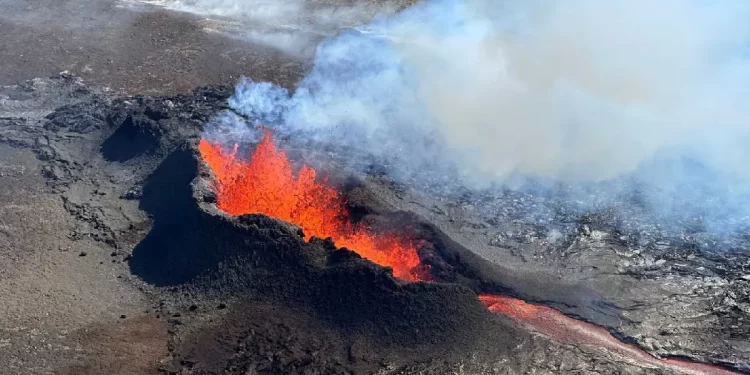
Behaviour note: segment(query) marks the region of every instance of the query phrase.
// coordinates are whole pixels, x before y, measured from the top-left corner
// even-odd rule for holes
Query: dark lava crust
[[[461,340],[462,332],[471,333],[486,321],[488,314],[471,290],[455,284],[405,283],[394,279],[390,271],[361,258],[355,253],[345,249],[337,249],[330,240],[314,239],[306,243],[300,229],[290,224],[261,215],[230,216],[218,211],[214,203],[206,168],[193,151],[180,149],[170,154],[145,184],[141,201],[142,208],[153,215],[154,225],[146,238],[134,249],[130,263],[133,273],[152,284],[164,286],[182,286],[194,293],[229,293],[244,297],[252,296],[265,300],[269,299],[311,308],[336,326],[375,329],[378,337],[412,343],[421,340]],[[191,181],[186,180],[190,175],[197,176]]]
[[[96,240],[111,249],[113,263],[125,262],[135,278],[133,282],[154,302],[151,312],[169,325],[169,356],[162,361],[160,372],[172,374],[327,374],[562,373],[661,373],[665,370],[623,362],[615,355],[589,347],[562,345],[523,330],[506,318],[489,313],[477,299],[477,293],[501,293],[544,304],[605,327],[624,338],[633,338],[633,329],[642,333],[637,343],[657,337],[631,318],[640,311],[636,300],[629,305],[621,302],[631,297],[589,284],[551,276],[555,272],[572,272],[562,260],[544,269],[528,262],[509,265],[492,263],[477,255],[477,249],[441,221],[448,216],[421,210],[432,204],[429,198],[406,194],[382,177],[367,177],[345,185],[354,216],[378,230],[393,231],[428,242],[420,254],[440,283],[405,283],[393,278],[391,272],[321,238],[306,243],[297,227],[262,215],[228,216],[215,208],[210,172],[195,151],[203,125],[225,107],[231,91],[228,87],[205,87],[191,94],[168,97],[115,97],[90,90],[70,76],[1,89],[13,109],[0,115],[0,142],[34,150],[45,165],[41,171],[78,224],[67,236],[75,241]],[[663,356],[680,355],[744,369],[750,356],[740,348],[747,339],[735,338],[730,349],[720,334],[704,353],[694,350],[694,340],[675,340],[674,347],[645,348]],[[716,324],[746,329],[744,309],[747,283],[740,279],[733,281],[734,305],[725,306],[724,322],[711,319],[692,323],[697,333],[723,332]],[[590,233],[567,244],[570,249],[592,243]],[[468,217],[451,213],[449,223],[469,221]],[[643,288],[638,280],[631,282],[632,288]],[[429,210],[444,212],[436,203]]]

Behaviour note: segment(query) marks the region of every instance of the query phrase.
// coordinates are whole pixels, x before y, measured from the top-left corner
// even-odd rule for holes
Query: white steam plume
[[[472,183],[506,182],[518,175],[580,184],[632,176],[678,196],[687,180],[721,190],[731,183],[734,192],[746,190],[750,159],[750,108],[747,104],[750,84],[750,22],[750,3],[738,0],[603,0],[543,1],[438,0],[420,3],[389,18],[382,18],[319,44],[313,70],[291,95],[282,89],[247,80],[240,83],[230,105],[256,122],[269,123],[282,131],[301,132],[332,144],[354,145],[400,163],[407,171],[451,165]],[[724,199],[736,209],[748,206],[749,202],[732,192]],[[702,169],[675,167],[687,159]],[[653,206],[672,205],[652,199]],[[697,178],[710,175],[714,182]]]

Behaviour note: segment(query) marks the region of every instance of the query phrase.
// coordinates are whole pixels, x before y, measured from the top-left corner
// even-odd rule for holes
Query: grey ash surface
[[[618,336],[662,357],[685,357],[707,362],[720,363],[745,371],[750,370],[750,350],[748,338],[750,303],[750,256],[747,239],[718,240],[707,233],[678,233],[662,229],[647,218],[607,207],[592,213],[566,216],[565,220],[554,213],[574,211],[563,201],[513,193],[498,194],[492,197],[469,197],[462,200],[437,199],[413,192],[404,192],[401,200],[393,200],[393,208],[417,212],[446,232],[455,240],[485,258],[514,270],[541,271],[562,285],[575,285],[588,287],[599,295],[619,313],[618,320],[601,319],[574,311],[568,312],[606,327]],[[529,217],[523,211],[539,213],[541,205],[552,208],[540,225],[539,217]],[[374,180],[374,192],[391,184]],[[616,215],[623,216],[632,221],[624,224]],[[558,225],[549,225],[547,220]]]

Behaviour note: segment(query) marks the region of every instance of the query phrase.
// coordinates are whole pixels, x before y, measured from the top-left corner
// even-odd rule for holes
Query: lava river
[[[262,140],[247,160],[237,156],[237,145],[231,150],[224,149],[220,144],[201,139],[199,146],[200,155],[212,170],[216,179],[217,204],[220,209],[231,215],[258,213],[278,218],[295,224],[302,228],[306,239],[312,237],[331,238],[337,246],[347,248],[380,265],[391,267],[395,277],[408,281],[431,281],[429,273],[420,263],[417,244],[392,235],[371,233],[366,227],[351,222],[344,197],[336,190],[325,183],[316,181],[316,172],[313,168],[303,165],[296,174],[285,152],[276,147],[270,132],[266,131]],[[664,368],[689,374],[735,374],[725,369],[704,364],[667,359],[659,359],[634,346],[619,341],[606,330],[598,326],[571,318],[549,307],[527,303],[522,300],[499,295],[483,294],[478,297],[492,312],[508,316],[523,327],[562,343],[591,346],[614,353],[635,364],[646,367]]]

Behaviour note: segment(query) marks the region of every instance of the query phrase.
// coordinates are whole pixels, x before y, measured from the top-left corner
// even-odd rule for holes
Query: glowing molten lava
[[[653,356],[633,345],[623,343],[613,336],[604,328],[569,317],[554,309],[549,307],[528,303],[522,300],[500,295],[488,294],[483,294],[478,297],[491,312],[506,315],[528,329],[542,334],[564,344],[584,345],[603,349],[617,354],[634,362],[656,368],[660,367],[686,374],[699,375],[728,375],[736,373],[722,368],[706,364],[672,359],[660,359]]]
[[[237,144],[231,152],[226,152],[220,145],[201,140],[199,150],[204,160],[214,172],[217,182],[216,190],[218,207],[230,215],[238,215],[256,213],[274,217],[301,226],[307,240],[313,236],[321,238],[330,237],[338,247],[345,247],[378,264],[392,268],[394,276],[407,280],[425,280],[424,271],[417,270],[420,262],[415,245],[394,236],[382,235],[376,236],[361,226],[352,224],[343,197],[334,189],[322,183],[316,182],[316,171],[304,164],[295,176],[285,152],[277,149],[269,131],[265,135],[248,161],[236,158]]]

